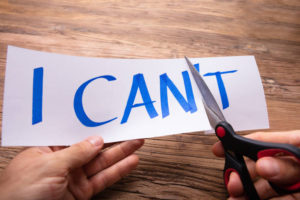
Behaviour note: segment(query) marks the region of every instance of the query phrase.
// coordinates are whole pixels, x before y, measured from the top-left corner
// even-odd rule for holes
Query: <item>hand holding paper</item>
[[[62,199],[66,200],[73,199],[89,199],[96,194],[117,181],[126,175],[137,166],[138,162],[137,155],[132,154],[143,145],[143,140],[136,140],[123,142],[99,154],[103,147],[103,139],[98,136],[93,136],[79,143],[67,148],[55,147],[40,147],[30,148],[24,151],[14,158],[4,171],[0,175],[0,188],[1,200],[9,200],[13,199],[32,200],[42,199],[45,200]]]

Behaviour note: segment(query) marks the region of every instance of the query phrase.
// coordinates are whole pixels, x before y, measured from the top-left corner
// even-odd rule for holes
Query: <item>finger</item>
[[[121,143],[119,142],[111,142],[113,143],[108,143],[104,144],[103,149],[105,149],[117,144]]]
[[[258,132],[250,134],[244,137],[246,137],[252,139],[258,140],[266,142],[270,142],[285,143],[290,144],[296,146],[300,146],[300,130],[292,130],[294,131],[278,132]]]
[[[144,140],[133,140],[129,141],[123,142],[103,152],[84,167],[87,177],[91,176],[108,167],[123,159],[134,152],[138,149],[144,144]]]
[[[263,179],[259,179],[259,180],[255,182],[255,187],[260,198],[261,199],[268,199],[274,197],[279,195],[273,190],[273,189],[270,185],[267,180]]]
[[[271,199],[273,200],[295,200],[300,199],[300,193],[293,193],[295,194],[283,195],[285,196],[275,197]]]
[[[59,151],[54,152],[53,155],[57,160],[58,161],[67,168],[70,169],[74,169],[82,166],[87,163],[95,157],[100,151],[103,146],[103,139],[99,136],[92,136],[81,142]]]
[[[119,180],[126,175],[131,171],[137,167],[138,161],[139,160],[137,155],[133,154],[129,156],[120,161],[114,165],[104,170],[93,176],[90,180],[93,187],[93,190],[94,194],[95,194],[103,190]]]
[[[234,197],[238,197],[243,195],[244,193],[243,186],[241,180],[239,176],[236,172],[232,172],[229,177],[229,181],[227,185],[227,189],[230,196]]]
[[[67,148],[67,146],[51,146],[50,149],[54,152]]]
[[[243,159],[245,159],[246,165],[251,178],[251,180],[255,180],[256,179],[258,175],[256,171],[256,162],[246,157]]]
[[[247,199],[245,193],[240,177],[234,172],[233,171],[230,175],[230,180],[227,186],[228,192],[231,197],[230,199]],[[271,187],[267,180],[263,179],[258,179],[254,184],[254,186],[261,200],[262,199],[268,199],[270,198],[278,195]]]
[[[33,147],[29,149],[33,149],[35,152],[35,150],[39,153],[52,153],[52,152],[51,148],[50,148],[46,146],[42,146],[38,147]]]
[[[281,185],[290,185],[296,183],[300,181],[300,165],[294,160],[288,157],[266,157],[259,159],[256,164],[256,170],[259,175],[264,178],[276,184]]]
[[[227,186],[228,194],[229,192],[230,196],[237,197],[243,195],[244,191],[242,183],[240,178],[237,172],[232,172],[229,177],[229,180]],[[254,180],[257,176],[255,169],[255,162],[249,159],[245,161],[247,166],[248,171],[252,180]]]
[[[245,196],[242,196],[238,197],[229,197],[228,200],[247,200],[249,199]]]
[[[217,142],[213,145],[212,150],[215,155],[219,157],[224,157],[224,149],[221,142],[219,141]]]
[[[47,153],[51,153],[51,149],[47,148],[49,147],[33,147],[27,148],[20,153],[14,158],[16,159],[20,159],[18,158],[23,159],[25,157],[31,157],[40,156],[42,154]]]
[[[239,197],[243,195],[244,193],[243,185],[241,181],[240,177],[237,172],[232,172],[229,177],[229,180],[227,186],[228,193],[233,197]],[[257,177],[256,168],[256,164],[253,160],[249,159],[246,158],[245,160],[247,168],[251,178],[251,180],[255,180]]]

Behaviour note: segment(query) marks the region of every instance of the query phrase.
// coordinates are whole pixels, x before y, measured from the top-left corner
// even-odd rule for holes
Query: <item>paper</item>
[[[184,59],[112,59],[79,57],[41,52],[8,46],[5,80],[2,131],[2,145],[6,146],[67,145],[78,142],[91,135],[101,135],[105,142],[113,142],[139,138],[153,137],[211,129],[202,103],[200,94]],[[253,56],[200,58],[191,59],[196,68],[200,68],[200,73],[212,91],[223,111],[226,118],[236,130],[244,130],[268,128],[268,118],[263,90],[258,70]]]

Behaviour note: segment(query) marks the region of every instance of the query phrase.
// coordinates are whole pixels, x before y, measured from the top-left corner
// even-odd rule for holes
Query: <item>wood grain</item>
[[[233,0],[228,1],[216,0],[184,0],[180,1],[168,0],[161,1],[155,0],[137,1],[105,0],[99,1],[89,0],[52,0],[48,1],[28,0],[0,0],[0,98],[2,111],[3,88],[5,73],[6,51],[7,45],[11,45],[43,51],[82,56],[120,58],[179,58],[186,55],[190,57],[201,57],[251,55],[255,56],[261,74],[266,96],[271,127],[269,131],[300,129],[299,115],[300,107],[300,0],[257,0],[253,1]],[[208,136],[200,133],[185,134],[151,139],[147,139],[145,145],[138,153],[140,157],[140,165],[135,171],[118,183],[98,195],[93,199],[225,199],[227,195],[223,185],[222,172],[224,161],[213,156],[210,150],[211,146],[216,140],[215,136]],[[22,148],[2,148],[0,150],[0,172]]]

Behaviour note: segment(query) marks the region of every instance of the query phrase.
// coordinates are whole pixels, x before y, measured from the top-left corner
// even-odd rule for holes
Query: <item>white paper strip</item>
[[[201,100],[200,94],[190,73],[184,59],[111,59],[79,57],[35,51],[9,46],[7,54],[2,130],[2,145],[8,146],[65,145],[76,143],[91,135],[101,135],[105,142],[112,142],[132,139],[154,137],[189,132],[206,130],[210,128]],[[200,58],[191,59],[197,69],[200,65],[200,71],[216,98],[226,117],[236,130],[244,130],[268,128],[268,118],[263,90],[258,70],[253,56]]]

